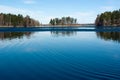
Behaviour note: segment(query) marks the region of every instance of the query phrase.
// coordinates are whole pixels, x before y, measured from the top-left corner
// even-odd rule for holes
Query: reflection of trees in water
[[[75,31],[51,31],[51,33],[52,35],[57,37],[62,36],[72,36],[77,34],[77,32]]]
[[[28,39],[32,33],[30,32],[0,32],[0,38],[1,40],[10,39],[10,40],[13,39],[17,38],[20,39],[24,37],[25,35]]]
[[[95,33],[98,34],[96,35],[102,39],[107,40],[111,40],[115,41],[120,42],[120,32],[99,32]]]

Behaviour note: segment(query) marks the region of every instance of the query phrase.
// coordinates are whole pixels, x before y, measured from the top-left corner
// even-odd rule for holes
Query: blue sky
[[[111,11],[116,10],[120,8],[120,0],[1,0],[0,3],[0,12],[7,13],[19,14],[19,13],[25,16],[25,15],[29,15],[33,18],[38,20],[42,23],[48,23],[49,21],[49,19],[57,17],[70,16],[78,19],[78,23],[93,23],[97,15],[98,14],[105,11]]]

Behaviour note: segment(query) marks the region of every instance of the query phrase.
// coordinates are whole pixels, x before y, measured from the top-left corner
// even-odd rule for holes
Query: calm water
[[[52,32],[0,32],[0,80],[88,80],[120,80],[120,32],[68,32],[59,32],[56,31]]]

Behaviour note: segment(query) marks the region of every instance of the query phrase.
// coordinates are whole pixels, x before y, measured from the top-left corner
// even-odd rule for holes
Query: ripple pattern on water
[[[102,44],[101,44],[103,40],[99,40],[96,36],[93,35],[96,33],[91,33],[91,39],[85,40],[86,41],[81,40],[81,37],[82,33],[77,33],[77,35],[73,37],[71,36],[68,37],[64,36],[64,40],[61,36],[57,38],[49,34],[43,37],[41,37],[47,33],[36,33],[32,35],[35,37],[33,38],[22,38],[22,40],[17,39],[10,41],[4,41],[6,42],[0,41],[0,42],[3,46],[4,47],[0,47],[0,80],[49,80],[120,80],[120,58],[114,59],[110,56],[112,56],[116,50],[120,51],[118,47],[120,47],[117,43],[111,42],[112,46],[113,44],[115,45],[107,48]],[[111,49],[113,47],[117,47],[112,49],[112,51],[109,51],[110,47]],[[109,44],[107,43],[103,43],[107,45]],[[87,42],[91,42],[92,43],[87,43]],[[93,45],[93,44],[97,44],[98,45]],[[77,37],[77,39],[74,38]],[[90,33],[86,34],[87,35]],[[91,40],[96,40],[94,41]]]

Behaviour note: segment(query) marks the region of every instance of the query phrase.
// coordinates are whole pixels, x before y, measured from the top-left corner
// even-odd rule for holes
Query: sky
[[[78,23],[82,24],[89,23],[94,23],[95,20],[97,15],[103,12],[107,11],[111,11],[120,9],[120,0],[0,0],[0,13],[6,13],[21,14],[25,16],[28,15],[32,18],[33,18],[44,24],[50,23],[49,22],[51,18],[56,18],[56,17],[60,18],[64,16],[66,17],[69,16],[76,18],[77,18],[78,22]]]

